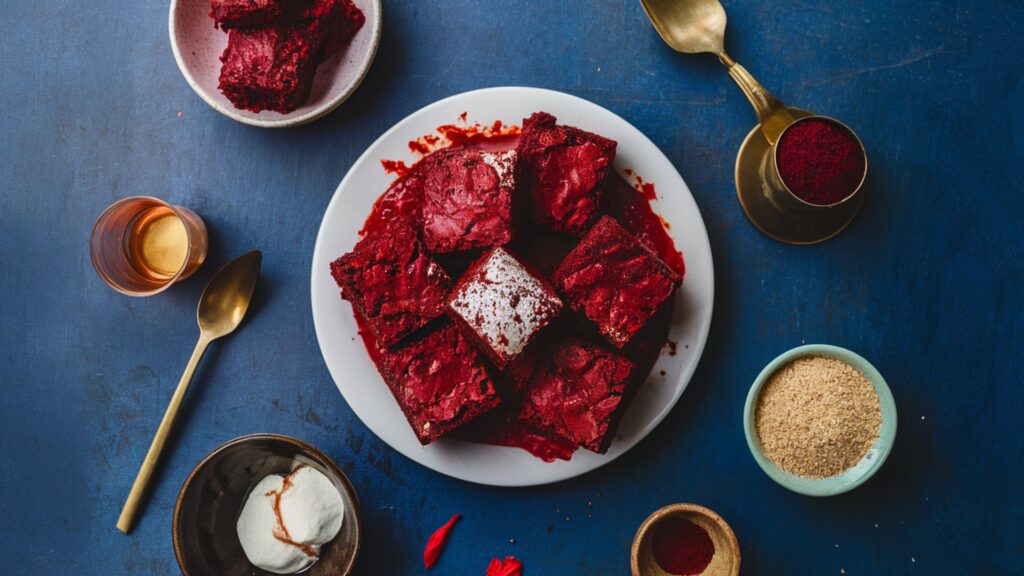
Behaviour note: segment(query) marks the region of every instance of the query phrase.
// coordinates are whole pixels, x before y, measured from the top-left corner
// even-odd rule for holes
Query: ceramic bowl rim
[[[346,576],[353,571],[361,546],[361,530],[360,507],[358,496],[349,478],[332,459],[311,444],[297,438],[285,435],[272,433],[255,433],[237,437],[222,443],[211,451],[196,464],[190,472],[178,493],[172,517],[172,541],[176,560],[183,575],[191,576],[184,563],[184,553],[181,546],[179,524],[181,509],[186,492],[191,488],[196,475],[204,467],[215,457],[226,451],[239,445],[261,440],[281,442],[294,446],[326,467],[340,481],[353,505],[353,510],[346,516],[351,518],[355,534],[353,551],[345,572],[338,576]]]
[[[836,495],[850,491],[867,481],[882,467],[892,450],[897,428],[897,413],[894,399],[889,387],[879,371],[863,357],[847,349],[828,344],[805,344],[791,349],[779,355],[762,369],[750,388],[745,402],[743,416],[743,428],[749,450],[760,468],[774,481],[785,488],[803,495],[821,497]],[[783,470],[764,454],[757,435],[754,419],[756,402],[764,385],[777,370],[796,359],[809,356],[819,356],[837,359],[851,365],[863,373],[878,395],[881,409],[881,423],[878,437],[872,447],[875,452],[874,461],[866,466],[858,465],[836,476],[822,479],[812,479],[800,477]]]
[[[358,88],[368,74],[377,53],[382,33],[382,0],[367,0],[371,5],[375,15],[368,51],[359,63],[354,80],[348,87],[337,95],[313,109],[300,115],[293,116],[286,114],[271,120],[243,115],[232,108],[225,107],[202,88],[185,63],[176,34],[176,16],[181,0],[171,0],[168,21],[168,29],[172,51],[178,68],[194,92],[211,107],[225,116],[242,123],[263,128],[281,128],[297,126],[311,122],[330,113],[350,97]]]
[[[651,513],[641,524],[634,536],[630,552],[630,568],[633,576],[641,576],[639,561],[641,543],[646,538],[649,531],[657,524],[668,518],[683,514],[694,514],[704,517],[714,524],[726,539],[728,551],[735,559],[734,569],[731,576],[739,575],[742,561],[741,552],[737,537],[729,524],[719,514],[708,508],[694,503],[677,503],[664,506]]]

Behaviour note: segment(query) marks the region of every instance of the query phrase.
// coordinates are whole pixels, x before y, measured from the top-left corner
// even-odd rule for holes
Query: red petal
[[[455,523],[461,518],[461,514],[455,514],[448,522],[433,533],[428,540],[423,557],[425,567],[429,569],[437,562],[444,548],[450,533]]]
[[[496,558],[492,559],[487,569],[485,576],[522,576],[522,565],[520,561],[513,557],[506,557],[504,561],[501,561]]]

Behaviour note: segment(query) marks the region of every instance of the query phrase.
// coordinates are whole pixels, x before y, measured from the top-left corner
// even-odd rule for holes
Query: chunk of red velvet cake
[[[259,28],[234,28],[228,31],[228,45],[221,57],[222,65],[219,81],[219,89],[238,108],[258,112],[265,110],[287,113],[296,109],[308,99],[316,67],[320,45],[317,36],[298,26],[270,26]]]
[[[448,324],[394,351],[385,351],[382,360],[383,374],[388,385],[420,442],[425,445],[497,406],[500,400],[480,354],[453,325]]]
[[[448,299],[448,312],[468,337],[475,341],[498,367],[504,367],[510,360],[523,351],[538,332],[557,316],[562,307],[562,302],[545,280],[526,266],[515,256],[503,248],[497,246],[478,260],[465,272]]]
[[[445,253],[506,244],[512,237],[512,197],[515,186],[515,151],[487,152],[472,148],[457,148],[438,152],[426,158],[421,172],[423,181],[423,195],[421,209],[423,236],[428,247],[435,253]]]
[[[553,282],[572,309],[594,322],[602,334],[615,346],[622,348],[671,296],[683,279],[659,258],[657,254],[612,218],[605,215],[584,237],[553,273]]]
[[[226,28],[264,25],[280,17],[286,10],[299,2],[295,0],[211,0],[211,6],[210,17],[214,19],[215,25]]]
[[[339,47],[349,41],[365,20],[363,13],[348,0],[314,0],[294,18],[283,18],[268,26],[255,28],[231,28],[228,33],[228,45],[221,57],[222,66],[219,81],[219,89],[237,108],[255,111],[270,110],[285,113],[295,110],[308,99],[317,65]]]
[[[341,296],[352,303],[382,346],[391,346],[410,333],[443,314],[451,280],[439,264],[425,254],[414,232],[408,229],[398,229],[390,234],[377,234],[364,238],[357,243],[353,251],[339,258],[331,264],[332,275],[341,289]]]
[[[593,221],[600,201],[602,187],[615,156],[617,142],[570,126],[558,125],[553,115],[538,111],[524,120],[521,139],[517,151],[530,176],[534,216],[537,221],[558,231],[578,236],[585,232]]]
[[[607,450],[624,407],[623,397],[636,365],[626,357],[610,350],[566,336],[560,336],[545,352],[547,358],[534,368],[530,377],[520,388],[520,418],[543,431],[597,453],[603,453]]]

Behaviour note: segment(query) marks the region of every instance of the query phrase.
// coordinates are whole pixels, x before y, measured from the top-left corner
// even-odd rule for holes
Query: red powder
[[[715,553],[714,545],[707,532],[701,527],[683,518],[670,518],[657,526],[653,535],[652,550],[656,562],[664,571],[677,576],[699,575],[708,567]]]
[[[863,178],[866,167],[863,152],[856,138],[849,130],[834,122],[822,119],[812,118],[795,122],[784,133],[779,141],[776,156],[779,174],[787,187],[798,197],[808,203],[818,205],[831,205],[844,200],[856,190]]]

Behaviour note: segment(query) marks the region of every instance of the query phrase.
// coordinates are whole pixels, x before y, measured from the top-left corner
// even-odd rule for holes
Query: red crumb
[[[436,563],[444,549],[447,541],[455,523],[463,517],[459,513],[451,517],[448,522],[436,530],[429,538],[423,556],[424,564],[427,569],[432,568]]]
[[[677,352],[677,343],[673,341],[669,340],[666,342],[669,352],[670,356],[675,356]]]
[[[404,175],[410,168],[404,161],[382,160],[380,162],[386,173],[391,174]]]
[[[654,200],[657,198],[655,186],[653,183],[645,182],[644,179],[631,168],[627,168],[622,171],[632,179],[632,186],[636,191],[640,192],[643,197],[648,200]]]
[[[522,565],[520,561],[513,557],[509,556],[502,561],[497,558],[493,558],[488,566],[485,576],[522,576]]]

